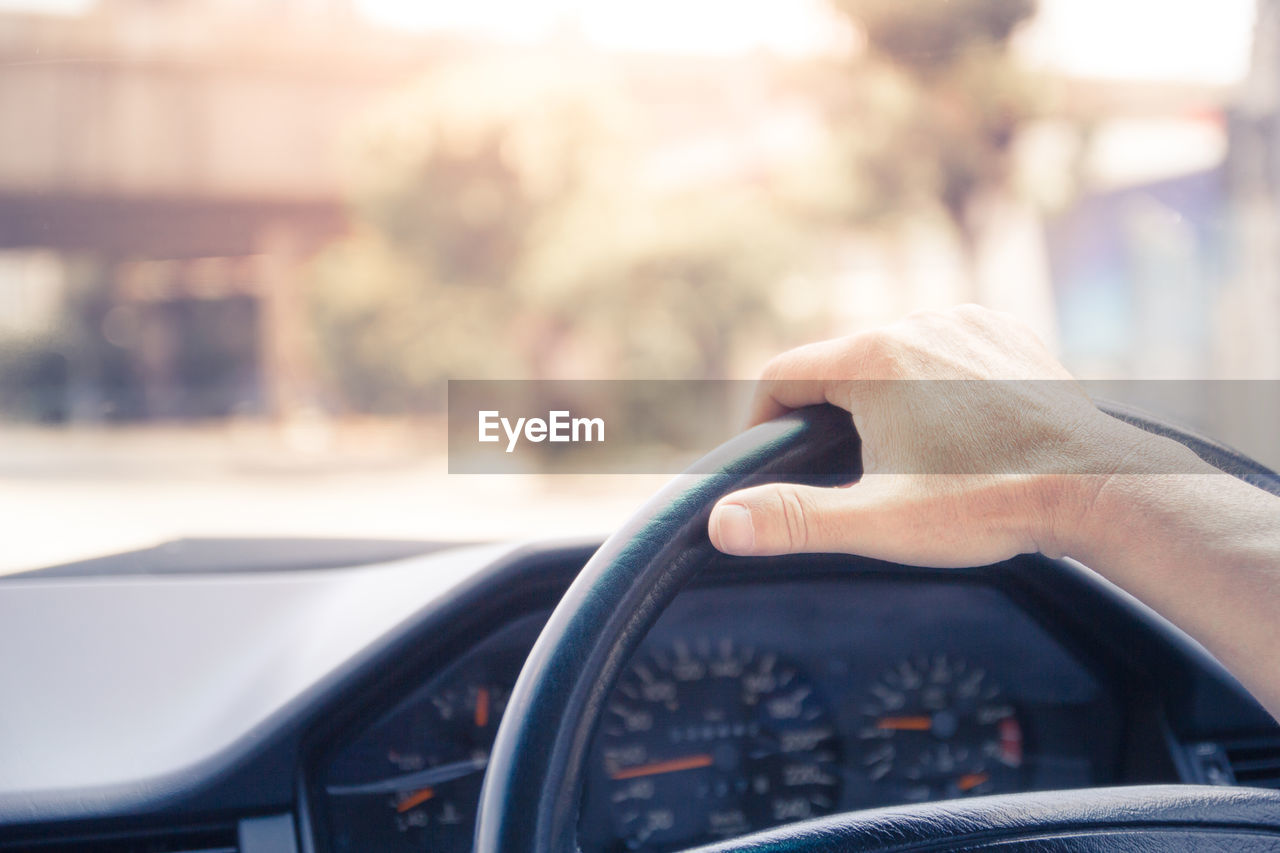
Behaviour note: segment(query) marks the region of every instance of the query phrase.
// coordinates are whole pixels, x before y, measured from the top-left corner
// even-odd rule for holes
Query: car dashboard
[[[610,698],[593,746],[581,809],[580,844],[584,851],[670,850],[731,837],[790,821],[862,808],[984,794],[1094,786],[1113,782],[1121,768],[1121,713],[1111,686],[1004,595],[988,586],[959,579],[830,578],[756,581],[690,589],[661,617]],[[325,833],[335,851],[469,851],[479,790],[490,745],[521,666],[549,613],[539,610],[503,625],[338,748],[321,768]]]
[[[344,853],[470,850],[487,757],[522,665],[556,603],[597,544],[593,542],[460,547],[364,565],[346,548],[323,567],[313,546],[292,562],[280,547],[268,572],[247,570],[257,549],[249,542],[245,571],[232,570],[225,545],[211,563],[123,554],[117,565],[9,578],[0,585],[0,616],[20,640],[0,656],[0,674],[25,700],[0,708],[6,762],[0,768],[0,851],[224,850],[239,853]],[[582,852],[676,850],[810,817],[897,804],[1012,792],[1160,782],[1280,785],[1280,728],[1207,653],[1165,621],[1081,565],[1032,555],[973,570],[930,570],[835,554],[753,559],[717,557],[655,623],[607,701],[590,749],[577,829]]]

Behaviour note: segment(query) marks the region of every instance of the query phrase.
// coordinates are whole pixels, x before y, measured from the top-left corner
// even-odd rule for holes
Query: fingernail
[[[717,508],[717,532],[722,550],[735,554],[750,554],[755,545],[755,535],[750,511],[744,506],[736,504],[725,504]]]

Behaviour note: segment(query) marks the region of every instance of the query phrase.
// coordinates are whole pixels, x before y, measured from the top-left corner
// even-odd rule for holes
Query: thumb
[[[794,553],[811,553],[846,550],[848,544],[840,534],[849,490],[782,483],[758,486],[733,493],[721,499],[713,509],[708,524],[708,532],[713,545],[724,553],[745,556],[767,556]]]

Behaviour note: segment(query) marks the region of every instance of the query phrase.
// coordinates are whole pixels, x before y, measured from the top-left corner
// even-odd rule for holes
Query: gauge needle
[[[408,791],[419,791],[482,771],[487,767],[487,757],[484,756],[441,765],[369,783],[349,785],[332,785],[325,787],[328,794],[335,795],[359,795]]]
[[[488,688],[482,687],[478,691],[476,701],[474,719],[475,727],[482,728],[488,725],[489,718],[490,697]]]
[[[435,793],[433,788],[428,787],[411,794],[397,804],[396,809],[397,813],[404,813],[425,802],[434,797]]]
[[[878,729],[885,729],[909,731],[929,731],[932,727],[932,718],[926,714],[917,716],[883,717],[877,720],[876,725]]]
[[[689,756],[645,764],[621,769],[610,774],[612,780],[623,780],[705,767],[710,766],[714,760],[711,754],[698,754]]]
[[[989,780],[989,775],[985,773],[972,773],[961,776],[956,783],[956,788],[964,793],[983,784]]]

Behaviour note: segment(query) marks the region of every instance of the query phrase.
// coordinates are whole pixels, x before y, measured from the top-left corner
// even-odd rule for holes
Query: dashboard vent
[[[1237,785],[1253,787],[1280,789],[1280,739],[1259,739],[1250,741],[1227,742],[1222,744],[1225,755]]]
[[[191,830],[144,832],[124,832],[117,834],[102,834],[74,839],[33,839],[12,844],[0,844],[2,853],[238,853],[236,830],[227,828]]]

